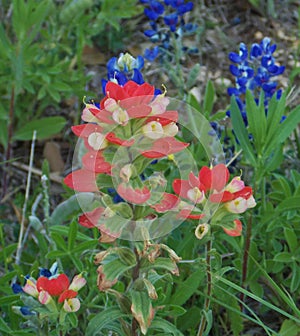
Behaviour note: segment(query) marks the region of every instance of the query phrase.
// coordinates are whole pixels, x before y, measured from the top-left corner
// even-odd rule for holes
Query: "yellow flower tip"
[[[166,157],[168,157],[168,160],[173,161],[175,160],[174,154],[170,154]]]
[[[167,89],[165,85],[164,84],[160,85],[162,86],[164,93],[163,91],[162,95],[165,96],[167,92]]]

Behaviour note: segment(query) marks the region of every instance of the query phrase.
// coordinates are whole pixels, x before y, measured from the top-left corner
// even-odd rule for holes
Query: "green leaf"
[[[247,89],[246,96],[246,105],[247,117],[249,125],[249,132],[252,133],[256,149],[258,153],[261,153],[262,146],[265,138],[266,130],[266,120],[264,102],[264,98],[263,91],[259,99],[259,104],[258,106],[253,95],[251,91]]]
[[[98,239],[93,239],[95,240],[91,240],[83,242],[79,244],[75,244],[77,245],[72,249],[72,253],[77,253],[79,254],[85,251],[89,251],[95,248],[98,243]]]
[[[277,125],[276,136],[272,137],[267,145],[267,147],[266,151],[269,153],[276,148],[276,147],[285,142],[286,139],[290,136],[293,131],[298,125],[300,122],[300,105],[298,106],[292,110],[287,117],[281,124]]]
[[[298,336],[300,331],[300,326],[295,322],[291,320],[287,319],[286,318],[282,324],[279,332],[280,336]]]
[[[6,121],[4,120],[0,120],[0,145],[1,143],[6,150],[8,143],[8,126]]]
[[[15,302],[20,300],[20,295],[7,295],[7,296],[0,298],[0,306],[9,304],[10,305],[14,303]]]
[[[277,207],[275,211],[277,214],[283,212],[283,211],[294,210],[299,210],[300,198],[300,196],[291,196],[293,197],[288,197],[281,202]]]
[[[165,333],[167,333],[176,336],[184,336],[174,325],[166,320],[164,320],[158,317],[155,317],[155,318],[151,324],[149,331],[156,330],[161,330]]]
[[[214,102],[215,95],[215,91],[213,83],[211,80],[209,80],[206,87],[204,99],[203,108],[203,112],[207,119],[209,119],[210,114],[211,114]]]
[[[51,251],[46,254],[46,258],[50,259],[54,259],[64,257],[68,255],[69,254],[68,252],[53,250],[55,251]]]
[[[234,96],[232,96],[231,99],[230,112],[231,110],[231,120],[234,131],[236,136],[240,143],[241,147],[243,150],[244,154],[246,157],[255,168],[257,161],[256,160],[252,146],[249,140],[249,136],[247,131],[238,106],[236,100]]]
[[[78,228],[78,223],[74,220],[73,220],[70,225],[69,227],[68,244],[68,250],[71,251],[72,251],[74,247],[77,234]]]
[[[153,320],[154,313],[151,302],[151,300],[148,295],[148,293],[139,291],[132,290],[130,293],[131,293],[132,303],[131,310],[134,317],[138,322],[142,333],[144,335],[146,335],[148,329],[151,324],[152,318]]]
[[[196,63],[191,69],[189,72],[188,77],[186,82],[186,86],[187,90],[191,89],[195,84],[201,67],[199,63]]]
[[[182,307],[178,305],[169,304],[164,306],[164,310],[161,313],[161,315],[171,317],[176,317],[181,316],[185,314],[187,310]]]
[[[200,284],[203,280],[205,276],[205,271],[204,273],[203,269],[200,269],[195,272],[194,272],[183,282],[179,284],[170,301],[171,304],[182,306],[195,292],[198,288]]]
[[[110,281],[112,281],[117,278],[124,273],[135,266],[135,264],[130,264],[132,265],[124,264],[120,259],[116,259],[119,257],[116,255],[112,255],[112,254],[105,258],[106,259],[102,262],[103,264],[103,273],[105,274],[105,278]]]
[[[118,307],[108,307],[110,308],[105,308],[105,310],[99,313],[91,319],[87,327],[86,332],[86,336],[95,336],[99,335],[100,336],[104,334],[100,332],[105,328],[109,328],[111,323],[116,320],[121,318],[125,318],[126,314],[122,313]]]
[[[11,328],[8,327],[6,322],[4,321],[2,317],[0,317],[0,331],[2,331],[8,334],[12,334],[12,332]]]
[[[300,268],[297,262],[294,261],[293,263],[292,270],[292,277],[290,287],[290,291],[293,293],[299,288],[300,284]]]
[[[62,117],[57,116],[55,117],[47,117],[36,120],[29,122],[25,125],[16,131],[13,137],[14,140],[31,140],[33,135],[34,130],[36,130],[37,134],[36,136],[39,140],[47,138],[51,136],[60,132],[65,125],[66,119]]]
[[[294,230],[288,227],[285,227],[284,230],[284,235],[289,247],[291,253],[295,252],[298,247],[298,240],[297,236],[294,231]]]
[[[54,226],[50,226],[50,232],[53,233],[67,237],[68,235],[68,227],[60,225],[52,225]],[[78,232],[77,235],[77,239],[79,240],[86,241],[90,242],[94,240],[90,237],[80,232]]]
[[[175,262],[169,259],[170,258],[165,258],[159,257],[161,258],[157,258],[154,263],[148,263],[146,267],[144,268],[149,269],[160,269],[171,272],[173,274],[178,274],[178,268]]]
[[[89,207],[91,208],[88,210],[92,210],[92,206],[95,196],[93,193],[85,192],[83,193],[79,193],[72,196],[70,198],[63,202],[58,205],[53,212],[51,216],[51,225],[59,225],[63,224],[64,221],[68,220],[69,216],[73,214],[78,213],[83,208],[86,212]]]

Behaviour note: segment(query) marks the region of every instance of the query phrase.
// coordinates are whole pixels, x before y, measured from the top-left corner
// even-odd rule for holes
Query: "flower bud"
[[[126,183],[128,183],[133,172],[132,170],[132,166],[131,164],[127,164],[121,168],[120,172],[120,176],[122,180]]]
[[[80,302],[78,298],[72,298],[64,301],[63,309],[67,312],[75,312],[79,310],[80,306]]]
[[[203,224],[199,224],[196,229],[195,231],[195,235],[197,239],[201,240],[208,232],[210,227],[209,224],[205,223]]]
[[[142,130],[145,136],[151,139],[159,139],[163,137],[164,135],[164,130],[162,126],[159,122],[155,121],[152,121],[143,126]]]
[[[38,299],[41,304],[45,305],[49,304],[52,299],[50,295],[47,291],[42,291],[44,290],[40,291],[39,296],[38,294]]]
[[[22,288],[24,292],[32,296],[37,298],[39,294],[38,289],[37,291],[36,283],[35,279],[31,278],[30,278],[28,279],[27,280],[25,286]]]
[[[95,150],[100,150],[106,148],[108,145],[108,141],[106,140],[104,135],[98,132],[92,132],[88,137],[88,144]]]
[[[79,275],[75,275],[72,281],[72,282],[69,287],[69,290],[72,290],[78,292],[81,288],[85,286],[86,282],[86,280],[87,279],[83,278],[82,274],[77,274]]]

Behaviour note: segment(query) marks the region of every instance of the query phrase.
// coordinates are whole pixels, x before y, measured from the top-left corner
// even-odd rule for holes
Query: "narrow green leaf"
[[[47,117],[36,120],[29,122],[25,125],[16,131],[13,137],[14,140],[31,140],[34,130],[38,131],[37,132],[37,139],[41,140],[49,137],[60,132],[65,125],[66,119],[62,117],[57,116],[55,117]]]
[[[298,239],[296,234],[294,230],[288,227],[285,227],[284,230],[284,235],[289,247],[291,253],[292,252],[293,254],[298,247]]]
[[[166,320],[163,319],[158,317],[155,317],[155,318],[151,324],[149,331],[160,330],[161,330],[165,333],[171,334],[175,336],[184,336],[174,325]]]
[[[292,259],[292,255],[288,252],[281,252],[277,254],[276,254],[273,259],[274,261],[288,263],[293,261]]]
[[[8,126],[6,121],[4,120],[0,120],[0,145],[1,143],[6,150],[8,143]]]
[[[299,125],[300,121],[300,105],[294,109],[290,112],[286,119],[279,125],[277,125],[276,136],[274,136],[270,139],[268,144],[266,146],[266,152],[269,153],[276,148],[276,147],[285,142],[285,141],[291,134],[295,128]]]
[[[199,63],[196,63],[191,69],[189,72],[188,77],[186,82],[186,86],[187,90],[191,89],[195,84],[201,67]]]
[[[108,307],[110,308],[105,308],[105,310],[99,313],[91,319],[87,327],[86,332],[86,336],[95,336],[100,335],[98,336],[104,335],[100,332],[105,328],[109,328],[111,323],[116,320],[121,318],[125,318],[126,314],[122,313],[118,307]]]
[[[280,121],[282,117],[284,114],[286,102],[286,95],[285,92],[279,100],[276,99],[276,95],[273,95],[272,99],[270,100],[268,108],[267,121],[267,130],[265,138],[265,151],[269,152],[268,147],[270,141],[276,134],[280,125]]]
[[[7,296],[0,298],[0,306],[9,304],[10,305],[19,300],[20,300],[20,295],[7,295]]]
[[[67,256],[68,254],[68,252],[53,250],[55,251],[51,251],[46,254],[46,258],[50,259],[54,259]]]
[[[208,80],[207,85],[205,91],[203,107],[203,112],[207,119],[208,118],[209,120],[209,117],[212,111],[214,103],[215,95],[215,91],[213,83],[211,80]]]
[[[247,90],[246,95],[246,109],[247,117],[249,125],[249,131],[252,135],[255,146],[258,153],[261,153],[262,145],[265,138],[266,126],[266,120],[264,102],[264,97],[263,92],[260,96],[259,100],[259,104],[258,106],[253,95],[251,91]]]
[[[186,279],[186,280],[179,284],[170,301],[171,304],[182,306],[195,292],[204,278],[205,274],[202,269],[199,269],[199,270],[195,272]]]
[[[12,334],[12,332],[11,328],[9,328],[7,324],[3,319],[4,318],[0,317],[0,330],[10,335]]]
[[[231,110],[231,120],[235,134],[243,150],[244,154],[246,157],[255,168],[257,161],[256,160],[252,146],[249,140],[249,135],[247,131],[242,118],[241,113],[237,104],[236,100],[234,96],[232,96],[231,99],[230,112]]]
[[[70,225],[69,227],[68,244],[68,250],[71,251],[72,251],[74,247],[77,234],[78,228],[78,223],[74,220],[73,220]]]

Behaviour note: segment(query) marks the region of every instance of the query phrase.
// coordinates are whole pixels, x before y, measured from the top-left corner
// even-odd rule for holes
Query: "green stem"
[[[243,257],[242,272],[242,278],[241,287],[245,289],[246,287],[245,282],[246,284],[248,270],[248,266],[249,254],[251,246],[252,228],[252,221],[253,215],[251,211],[247,224],[247,228],[245,240],[245,245]],[[261,201],[264,208],[265,208],[265,177],[262,178],[261,181],[256,181],[256,180],[256,176],[254,174],[254,178],[255,182],[253,193],[255,195],[257,194],[258,186],[261,182],[262,189],[261,193],[262,197]],[[243,309],[244,295],[244,293],[240,293],[241,306],[241,310]]]
[[[212,287],[211,268],[211,253],[212,243],[211,239],[207,242],[205,254],[206,252],[206,267],[207,287],[207,295],[205,300],[204,307],[205,312],[208,312],[210,307],[210,299],[212,292]],[[206,325],[206,319],[205,315],[202,315],[200,324],[199,325],[197,336],[202,336],[204,332]]]

